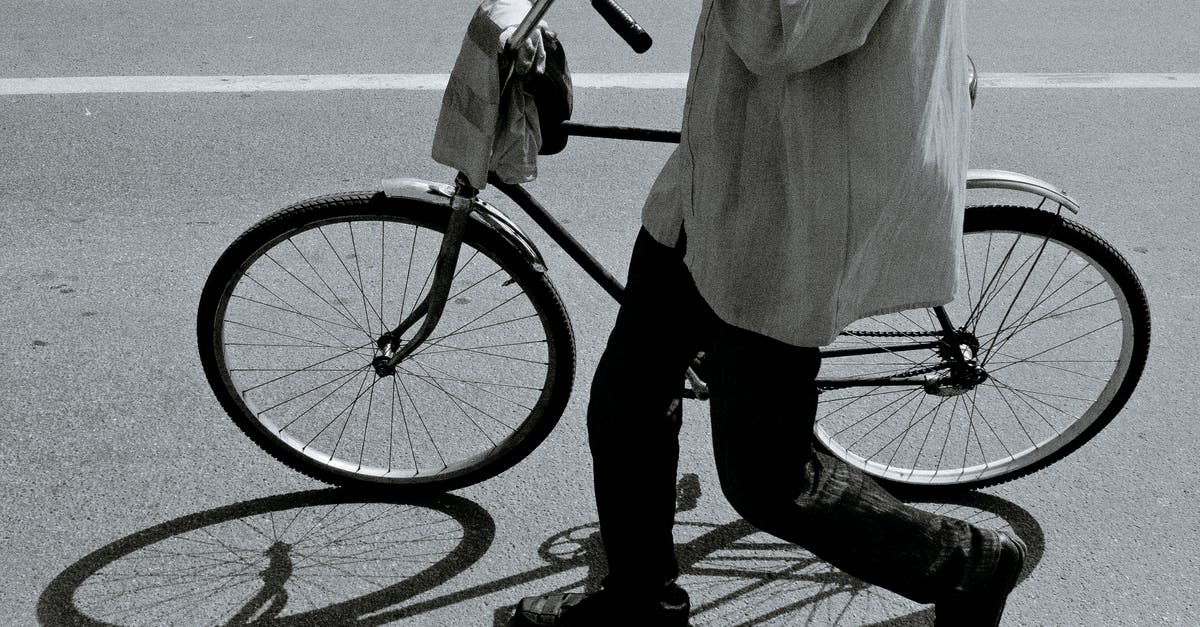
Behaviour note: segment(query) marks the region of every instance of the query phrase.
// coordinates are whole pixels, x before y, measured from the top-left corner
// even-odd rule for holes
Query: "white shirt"
[[[869,315],[948,303],[954,294],[965,185],[970,111],[962,0],[705,0],[693,46],[681,144],[660,172],[643,210],[643,226],[661,243],[673,245],[682,226],[688,239],[685,261],[703,297],[723,321],[798,346],[828,345],[849,322]]]

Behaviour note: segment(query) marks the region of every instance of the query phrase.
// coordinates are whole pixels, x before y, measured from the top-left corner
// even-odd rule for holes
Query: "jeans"
[[[995,538],[962,521],[925,512],[898,501],[862,472],[813,449],[813,426],[818,398],[814,381],[820,366],[819,349],[789,345],[721,322],[704,302],[682,260],[686,237],[673,248],[658,243],[643,229],[639,234],[631,259],[627,287],[614,328],[593,380],[588,415],[589,441],[594,463],[595,492],[602,539],[609,567],[605,588],[648,600],[672,585],[679,574],[672,538],[681,416],[679,399],[686,370],[699,350],[705,350],[715,460],[723,493],[739,514],[761,530],[798,545],[849,574],[919,602],[931,603],[957,590],[968,589],[976,572],[991,572],[998,552]]]

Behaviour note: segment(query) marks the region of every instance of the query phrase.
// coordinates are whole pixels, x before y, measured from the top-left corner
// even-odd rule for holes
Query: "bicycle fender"
[[[1062,190],[1046,182],[1031,176],[1009,171],[988,169],[972,169],[968,171],[966,189],[1002,189],[1020,191],[1033,194],[1056,203],[1075,214],[1079,213],[1079,205]]]
[[[494,231],[518,249],[536,271],[545,273],[546,269],[545,261],[540,252],[532,241],[517,224],[496,207],[487,202],[476,198],[471,217]],[[450,212],[450,199],[454,193],[452,186],[414,178],[397,177],[384,179],[381,184],[383,193],[389,198],[402,199],[444,206]]]

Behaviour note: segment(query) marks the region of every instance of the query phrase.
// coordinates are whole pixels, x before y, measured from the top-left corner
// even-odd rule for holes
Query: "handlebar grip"
[[[592,0],[592,5],[605,20],[630,46],[637,53],[642,54],[651,47],[653,42],[649,34],[621,7],[617,4],[616,0]]]

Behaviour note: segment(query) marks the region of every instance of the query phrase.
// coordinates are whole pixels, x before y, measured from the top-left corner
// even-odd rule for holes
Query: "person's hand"
[[[513,71],[516,76],[523,76],[531,72],[538,74],[545,72],[546,56],[544,42],[544,35],[548,34],[553,37],[553,33],[547,30],[544,22],[533,29],[529,37],[522,43],[513,42],[515,47],[512,53],[514,66]],[[507,46],[510,39],[517,27],[513,26],[506,29],[501,33],[501,40],[503,45]]]

